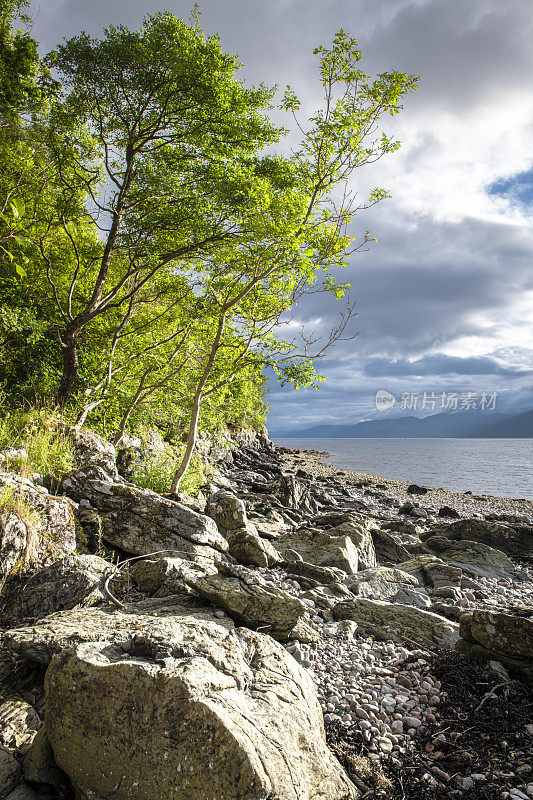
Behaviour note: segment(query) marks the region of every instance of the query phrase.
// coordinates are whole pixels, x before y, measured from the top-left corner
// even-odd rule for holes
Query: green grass
[[[160,494],[169,493],[175,471],[179,463],[180,451],[166,444],[164,449],[157,453],[151,455],[134,468],[132,480],[139,487],[149,489]],[[181,483],[180,492],[193,496],[197,495],[200,489],[208,480],[207,467],[198,457],[194,455]]]
[[[17,566],[21,568],[26,567],[34,560],[36,554],[38,538],[37,532],[40,522],[39,514],[30,506],[26,502],[22,495],[13,487],[6,485],[0,495],[0,515],[7,514],[13,514],[19,518],[24,524],[26,528],[26,539],[24,553],[18,565]]]
[[[13,471],[26,477],[36,472],[45,475],[49,475],[59,479],[72,468],[74,463],[73,446],[68,436],[58,429],[59,416],[45,407],[18,411],[0,411],[0,447],[21,447],[25,449],[28,456],[27,460],[16,458],[8,461],[1,467],[5,471]]]

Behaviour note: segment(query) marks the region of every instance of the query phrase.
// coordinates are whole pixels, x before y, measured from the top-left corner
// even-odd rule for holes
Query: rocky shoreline
[[[141,442],[133,438],[121,452],[89,431],[71,431],[77,454],[76,468],[53,487],[45,476],[21,477],[9,472],[0,473],[0,489],[16,492],[33,511],[32,519],[11,507],[0,518],[2,576],[0,684],[0,800],[31,800],[35,798],[203,800],[343,800],[378,797],[400,800],[447,797],[522,800],[533,797],[531,754],[533,739],[533,517],[533,502],[418,487],[329,466],[320,452],[276,449],[266,436],[247,435],[231,447],[211,449],[218,469],[199,498],[161,496],[130,483],[128,467],[145,456]]]

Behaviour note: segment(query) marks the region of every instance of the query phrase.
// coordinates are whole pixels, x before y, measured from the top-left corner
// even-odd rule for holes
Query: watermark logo
[[[429,392],[400,392],[399,409],[413,411],[417,410],[442,411],[488,411],[495,410],[498,394],[497,392],[443,392],[437,393],[433,391]],[[398,398],[387,390],[381,389],[376,392],[375,403],[377,411],[386,411],[394,407]]]
[[[395,396],[386,390],[381,389],[376,392],[375,403],[378,411],[386,411],[394,407],[396,400]]]

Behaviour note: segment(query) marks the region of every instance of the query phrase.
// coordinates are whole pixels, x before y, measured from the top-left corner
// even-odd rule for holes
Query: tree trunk
[[[193,402],[186,447],[182,460],[179,467],[174,476],[171,488],[171,493],[178,493],[180,484],[183,477],[189,466],[196,442],[198,424],[202,395],[201,389],[195,395]]]
[[[182,460],[179,467],[174,476],[171,488],[171,492],[178,493],[181,480],[189,465],[195,446],[201,402],[205,386],[211,374],[220,345],[225,327],[227,309],[223,307],[218,321],[217,328],[205,369],[199,381],[194,395],[186,447]]]
[[[83,426],[89,413],[91,412],[102,403],[104,398],[102,398],[86,405],[78,416],[74,427],[77,430],[81,429]]]
[[[78,354],[78,331],[67,331],[61,342],[63,366],[63,371],[61,380],[57,394],[57,399],[60,409],[64,409],[73,391],[78,374],[79,367]]]

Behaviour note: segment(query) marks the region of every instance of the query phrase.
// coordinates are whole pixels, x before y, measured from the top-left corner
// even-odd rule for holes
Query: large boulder
[[[97,466],[101,468],[114,480],[119,479],[116,462],[116,450],[113,444],[101,437],[93,431],[85,428],[78,429],[74,426],[65,424],[62,426],[65,434],[73,441],[75,461],[77,467]]]
[[[13,790],[17,787],[21,780],[21,768],[18,762],[13,755],[3,748],[0,747],[0,800],[5,800]]]
[[[244,502],[231,492],[227,490],[220,490],[208,498],[205,513],[213,519],[216,523],[218,528],[223,531],[235,530],[245,528],[247,524],[247,517]]]
[[[49,655],[55,651],[46,675],[46,732],[59,767],[69,776],[79,796],[110,800],[255,800],[356,800],[358,793],[326,746],[321,712],[312,679],[283,648],[267,636],[244,629],[230,630],[219,621],[197,614],[159,616],[88,609],[81,612],[67,612],[37,624],[37,636],[48,642]],[[84,643],[71,632],[91,630],[95,638]]]
[[[432,536],[425,541],[425,545],[445,561],[448,566],[458,568],[475,577],[496,578],[505,578],[520,580],[524,578],[522,571],[518,570],[509,558],[501,551],[480,542],[465,540],[455,542],[441,536]]]
[[[391,533],[385,530],[375,528],[371,532],[372,539],[376,556],[377,562],[382,563],[386,562],[397,563],[409,560],[411,554],[398,538]]]
[[[365,635],[371,635],[379,639],[414,642],[422,647],[452,649],[459,636],[459,626],[436,614],[412,606],[362,598],[356,598],[353,600],[340,603],[333,608],[335,618],[341,620],[351,620],[357,623],[359,632]]]
[[[4,510],[0,517],[0,588],[11,571],[21,572],[36,564],[46,564],[63,555],[74,552],[77,546],[76,529],[73,505],[67,498],[50,495],[44,487],[35,484],[29,480],[13,473],[0,473],[0,492],[5,499]]]
[[[472,657],[498,661],[517,674],[533,688],[533,614],[525,615],[492,611],[476,610],[462,615],[460,619],[460,639],[455,646],[457,650]]]
[[[376,523],[370,518],[362,514],[354,512],[331,512],[315,516],[312,521],[318,527],[325,528],[330,536],[349,536],[357,551],[359,568],[364,569],[376,566],[377,562],[373,539],[373,531]]]
[[[112,568],[108,562],[95,555],[69,555],[58,560],[46,567],[29,574],[10,576],[4,587],[0,596],[0,618],[4,627],[11,627],[28,618],[39,619],[52,612],[72,608],[77,605],[91,605],[104,599],[104,583]]]
[[[63,481],[63,488],[67,491],[74,486],[78,496],[78,487],[89,502],[100,513],[103,539],[130,554],[146,555],[161,551],[168,551],[168,555],[196,554],[199,559],[213,559],[218,551],[223,553],[228,550],[228,542],[218,531],[215,523],[210,517],[200,514],[181,504],[148,490],[129,485],[100,480],[80,479],[80,474],[74,475],[70,473]]]
[[[401,588],[408,587],[414,587],[418,585],[418,581],[414,576],[400,570],[386,567],[376,567],[371,569],[367,569],[359,572],[355,575],[346,578],[345,583],[348,588],[355,594],[362,597],[366,597],[374,595],[389,597],[396,595]]]
[[[346,534],[338,535],[333,535],[328,531],[319,531],[308,528],[302,528],[295,532],[281,536],[276,541],[276,549],[286,558],[290,558],[294,551],[301,555],[304,561],[320,566],[334,567],[343,571],[348,574],[355,574],[358,569],[358,555],[357,550],[350,537]]]
[[[431,530],[421,534],[420,538],[424,540],[434,535],[447,538],[453,541],[475,541],[489,546],[512,556],[523,557],[533,556],[533,526],[503,524],[499,522],[475,519],[464,519],[448,524],[441,524],[433,526]]]
[[[275,479],[269,484],[268,488],[271,494],[284,506],[288,508],[295,509],[316,510],[316,504],[311,498],[306,484],[291,474],[286,475],[282,475]]]
[[[346,579],[347,575],[343,570],[333,567],[320,566],[295,558],[282,562],[280,566],[287,571],[287,573],[298,580],[302,578],[318,582],[316,583],[325,585],[333,583],[341,583]]]
[[[253,523],[248,522],[246,527],[229,531],[225,533],[228,542],[229,550],[229,554],[233,557],[241,564],[247,566],[270,567],[280,562],[282,558],[273,545],[259,535]]]
[[[292,638],[308,641],[318,638],[317,630],[309,623],[307,604],[283,590],[266,584],[263,578],[250,570],[232,567],[227,570],[231,574],[221,574],[190,580],[189,584],[198,594],[223,609],[237,622],[269,634],[274,638],[283,641]],[[221,568],[226,571],[226,567]]]
[[[190,593],[192,590],[186,582],[191,579],[217,574],[218,570],[213,561],[196,561],[182,557],[171,557],[162,556],[149,559],[142,559],[131,562],[130,571],[133,579],[142,591],[149,595],[157,597],[165,597],[183,592]]]
[[[254,524],[248,521],[244,502],[229,490],[220,490],[209,498],[206,507],[206,514],[216,522],[218,528],[225,537],[228,543],[230,555],[243,565],[250,566],[268,567],[278,563],[281,559],[274,547],[267,541],[261,538]]]
[[[421,585],[434,589],[444,586],[460,586],[462,574],[461,568],[457,566],[452,566],[436,556],[423,554],[414,557],[397,565],[398,569],[415,577]]]

